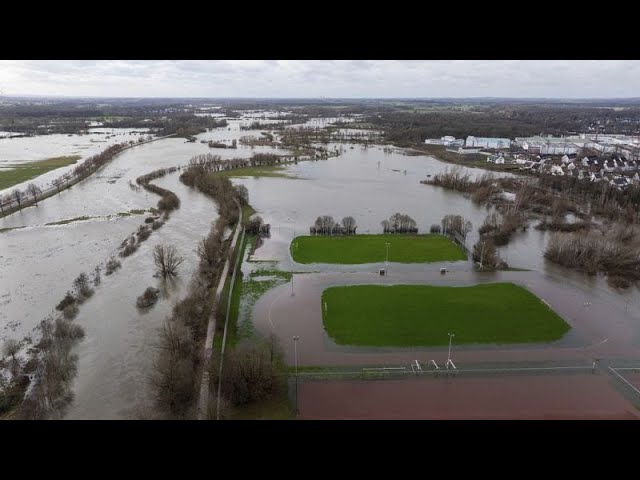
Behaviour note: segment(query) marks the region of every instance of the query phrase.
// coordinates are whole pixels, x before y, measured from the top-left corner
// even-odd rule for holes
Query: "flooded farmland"
[[[0,340],[28,335],[41,319],[51,313],[80,272],[88,272],[117,252],[119,244],[143,222],[145,215],[127,214],[134,210],[147,210],[155,206],[159,196],[130,186],[137,177],[159,168],[186,165],[194,154],[215,153],[223,158],[248,157],[257,152],[288,153],[267,147],[228,149],[211,149],[201,141],[231,141],[245,135],[260,136],[260,132],[239,129],[253,120],[229,120],[229,126],[198,135],[195,143],[175,138],[163,139],[125,151],[91,177],[35,206],[0,219],[0,235]],[[218,216],[214,201],[182,184],[177,172],[152,182],[177,194],[182,206],[131,256],[122,260],[122,268],[102,281],[94,296],[82,305],[76,321],[85,328],[86,338],[78,345],[78,375],[74,385],[75,399],[68,411],[67,418],[130,418],[136,406],[147,401],[149,372],[154,359],[158,328],[170,311],[174,301],[182,297],[197,262],[196,246]],[[358,233],[381,233],[380,221],[398,211],[414,217],[422,234],[448,214],[459,214],[474,224],[465,244],[472,245],[478,238],[477,229],[489,211],[460,194],[418,182],[442,171],[448,166],[429,156],[404,156],[401,151],[353,144],[329,144],[326,148],[342,152],[334,158],[286,165],[284,173],[292,178],[241,177],[233,180],[248,187],[250,203],[271,227],[271,236],[255,253],[254,260],[278,260],[280,269],[298,272],[349,272],[362,275],[365,283],[379,265],[298,265],[291,260],[288,247],[294,235],[307,234],[316,217],[329,214],[338,219],[350,215],[357,220]],[[619,321],[600,326],[591,314],[588,319],[588,341],[610,335],[616,338],[618,345],[636,346],[640,321],[640,307],[635,289],[621,295],[607,286],[602,278],[573,273],[544,261],[543,252],[551,233],[530,229],[517,235],[500,253],[510,266],[533,270],[540,289],[556,289],[555,302],[575,302],[568,293],[564,298],[557,290],[564,281],[579,295],[582,309],[583,297],[626,313]],[[175,244],[186,259],[176,280],[165,282],[155,277],[151,251],[157,243]],[[438,266],[394,264],[391,246],[390,263],[391,279],[434,274]],[[134,301],[149,285],[161,289],[161,299],[150,311],[140,312]],[[90,144],[75,144],[72,136],[67,140],[52,138],[53,149],[61,155],[79,152],[89,156]],[[462,284],[477,279],[468,261],[449,265]],[[45,151],[46,137],[0,140],[4,142],[24,141],[35,152]],[[255,317],[265,317],[269,295],[276,295],[275,289],[256,304]],[[314,119],[305,125],[311,128],[327,126],[327,119]],[[4,154],[0,143],[0,160],[18,160],[18,153]],[[45,225],[80,217],[89,219],[58,225]],[[473,177],[485,172],[477,169],[466,169]],[[291,360],[290,342],[285,345],[286,359]],[[23,160],[39,158],[39,153],[19,158]],[[314,360],[322,358],[322,352],[313,350]],[[315,280],[305,280],[300,286],[313,285]],[[286,338],[296,332],[287,327]]]

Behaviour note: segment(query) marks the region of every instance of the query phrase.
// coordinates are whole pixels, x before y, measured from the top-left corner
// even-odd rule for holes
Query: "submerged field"
[[[323,323],[328,334],[339,345],[379,346],[404,346],[409,347],[447,345],[449,341],[448,333],[455,334],[453,344],[472,344],[476,343],[495,344],[547,342],[560,339],[571,327],[537,297],[522,287],[509,283],[497,283],[463,287],[442,287],[418,285],[406,285],[386,286],[368,285],[327,288],[322,295]]]
[[[389,262],[408,263],[424,263],[429,262],[466,260],[466,255],[460,247],[442,235],[389,235],[322,236],[301,236],[294,238],[290,246],[290,250],[294,261],[302,264],[317,263],[356,264],[382,262],[387,259],[387,250],[386,243],[390,243],[388,258]]]
[[[52,170],[70,165],[75,163],[82,157],[78,155],[66,156],[51,158],[44,160],[14,165],[6,169],[0,169],[0,190],[28,181]]]

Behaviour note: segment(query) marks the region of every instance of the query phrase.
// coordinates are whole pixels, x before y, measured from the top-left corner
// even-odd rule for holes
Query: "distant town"
[[[473,154],[486,155],[487,163],[520,165],[520,170],[537,175],[567,176],[592,182],[607,182],[620,189],[624,189],[631,185],[638,185],[640,181],[639,169],[640,165],[640,138],[626,135],[600,135],[596,134],[580,134],[560,137],[546,136],[503,138],[467,136],[466,139],[457,139],[452,136],[444,136],[439,139],[426,139],[424,144],[445,146],[447,151],[462,155]]]

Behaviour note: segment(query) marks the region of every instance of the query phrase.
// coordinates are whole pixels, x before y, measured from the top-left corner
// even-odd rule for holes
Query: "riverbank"
[[[7,168],[0,169],[0,190],[3,190],[38,177],[43,174],[56,169],[74,164],[83,157],[79,155],[64,156],[51,158],[43,160],[25,163],[20,163]]]
[[[0,218],[5,217],[11,214],[38,203],[67,189],[89,177],[101,168],[123,152],[135,147],[171,137],[171,135],[169,135],[125,146],[120,145],[113,154],[109,155],[109,150],[116,146],[109,147],[109,148],[97,155],[90,157],[76,168],[75,172],[80,169],[80,173],[73,173],[65,175],[53,181],[51,187],[47,189],[43,189],[38,195],[29,197],[25,192],[21,192],[21,199],[19,203],[14,199],[10,199],[15,196],[11,194],[8,202],[0,199]],[[99,158],[107,153],[108,158],[103,160]],[[94,159],[99,159],[102,161],[90,162]],[[79,168],[86,166],[86,168]]]

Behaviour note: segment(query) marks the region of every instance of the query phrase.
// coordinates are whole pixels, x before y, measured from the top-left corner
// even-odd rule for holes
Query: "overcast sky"
[[[5,96],[23,95],[132,97],[333,97],[351,98],[374,97],[516,97],[595,98],[640,97],[640,61],[607,60],[603,61],[517,60],[504,61],[494,60],[415,61],[369,60],[340,61],[296,60],[180,61],[149,60],[135,61],[98,60],[30,61],[0,60],[0,89]]]

